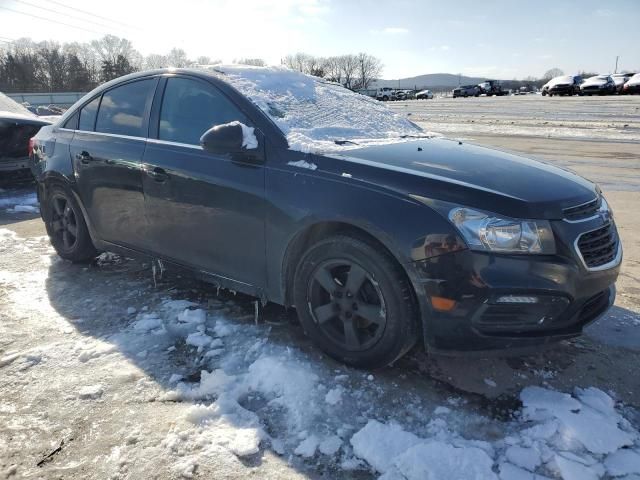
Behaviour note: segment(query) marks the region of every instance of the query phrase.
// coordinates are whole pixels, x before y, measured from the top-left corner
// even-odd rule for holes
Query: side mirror
[[[257,149],[258,143],[252,127],[248,127],[240,122],[235,121],[230,123],[218,125],[214,126],[203,134],[200,139],[200,144],[204,150],[213,153],[241,153]]]

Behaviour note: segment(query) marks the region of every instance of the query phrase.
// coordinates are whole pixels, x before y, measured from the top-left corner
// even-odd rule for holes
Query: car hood
[[[325,158],[341,161],[335,163],[327,162],[327,168],[340,175],[415,196],[452,202],[516,217],[555,219],[562,218],[562,209],[592,200],[596,195],[597,188],[595,184],[569,171],[541,162],[493,149],[443,138],[426,138],[396,144],[375,146],[350,150],[341,154],[330,154]]]

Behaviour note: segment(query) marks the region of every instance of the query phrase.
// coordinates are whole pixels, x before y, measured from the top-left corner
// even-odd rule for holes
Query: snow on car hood
[[[573,82],[573,77],[571,76],[560,76],[562,77],[558,77],[554,78],[548,82],[547,82],[546,86],[550,87],[561,84],[572,84]]]
[[[305,152],[316,152],[339,151],[365,145],[392,143],[406,141],[403,137],[427,135],[421,128],[391,111],[383,104],[367,96],[355,93],[337,84],[282,67],[256,67],[239,65],[204,67],[219,74],[221,79],[229,83],[249,99],[273,120],[286,136],[290,149]]]
[[[599,85],[606,84],[607,82],[607,77],[599,76],[594,76],[596,77],[591,77],[585,80],[583,84],[584,85]]]
[[[640,84],[640,74],[636,74],[630,78],[627,83],[627,85],[636,85]]]

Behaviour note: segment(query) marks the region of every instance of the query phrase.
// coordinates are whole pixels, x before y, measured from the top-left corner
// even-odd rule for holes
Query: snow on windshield
[[[359,146],[404,141],[403,136],[426,135],[421,129],[408,120],[394,113],[381,103],[369,97],[355,93],[337,84],[281,67],[217,66],[207,68],[221,74],[221,78],[229,83],[247,97],[272,119],[285,135],[292,150],[309,152],[342,150]]]

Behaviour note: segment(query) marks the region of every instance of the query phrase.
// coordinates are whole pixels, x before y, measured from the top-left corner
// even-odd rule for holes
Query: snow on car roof
[[[15,101],[0,91],[0,113],[4,115],[9,114],[12,116],[33,119],[38,117],[35,115],[26,108]]]
[[[406,136],[425,136],[420,127],[393,112],[380,102],[367,96],[355,93],[337,84],[282,67],[258,67],[239,65],[215,65],[204,68],[218,73],[220,78],[229,83],[248,98],[273,120],[285,135],[291,149],[305,152],[338,151],[365,145],[392,143],[406,141]]]

